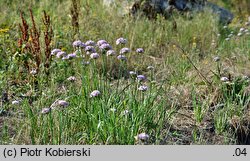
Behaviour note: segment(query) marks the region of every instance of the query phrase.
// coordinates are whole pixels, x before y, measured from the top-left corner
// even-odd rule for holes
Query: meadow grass
[[[225,27],[218,23],[217,17],[208,10],[200,13],[174,14],[171,18],[166,19],[159,15],[156,20],[150,20],[142,16],[134,18],[128,15],[120,16],[116,7],[107,9],[100,1],[81,1],[79,9],[79,29],[77,34],[71,24],[70,1],[63,0],[51,1],[44,0],[19,3],[19,1],[13,0],[6,3],[0,2],[1,9],[0,28],[0,73],[0,87],[2,94],[0,113],[0,144],[249,144],[249,86],[250,67],[249,58],[250,52],[249,26],[244,25],[247,19],[242,16],[242,22],[235,22]],[[53,54],[49,68],[50,74],[46,74],[44,41],[40,35],[42,60],[38,73],[31,73],[32,68],[36,68],[30,52],[25,51],[25,47],[17,48],[17,42],[21,35],[18,25],[21,21],[19,14],[20,10],[24,11],[24,17],[31,26],[31,21],[28,10],[29,5],[32,9],[35,20],[42,34],[45,30],[41,18],[44,9],[51,17],[54,34],[50,45],[67,53],[76,53],[76,58],[63,60]],[[72,43],[77,40],[84,42],[91,40],[97,41],[102,39],[106,40],[117,53],[113,56],[106,56],[106,51],[94,46],[100,57],[94,59],[80,47],[73,47]],[[131,51],[125,54],[126,60],[116,59],[122,47],[128,47]],[[124,37],[128,43],[116,45],[116,40],[120,37]],[[241,27],[245,27],[242,36],[237,36]],[[137,53],[136,48],[144,48],[144,53]],[[30,69],[25,68],[25,61],[29,61]],[[91,92],[96,90],[101,93],[97,96]],[[140,75],[144,75],[147,80],[140,80]],[[48,108],[48,113],[41,112],[44,108]],[[174,21],[177,27],[173,28]],[[71,75],[74,79],[68,80]],[[134,76],[130,71],[136,72]]]

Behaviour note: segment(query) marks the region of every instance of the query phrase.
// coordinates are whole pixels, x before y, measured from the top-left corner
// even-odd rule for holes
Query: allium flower
[[[102,50],[108,50],[112,49],[112,46],[110,44],[106,43],[102,44],[99,48]]]
[[[141,133],[139,134],[135,137],[137,141],[138,140],[145,141],[149,139],[149,135],[145,133]]]
[[[232,33],[227,36],[230,38],[234,35]]]
[[[127,60],[126,56],[122,55],[118,55],[117,58],[117,59],[121,60],[125,60],[126,61]]]
[[[224,40],[228,41],[230,40],[230,39],[229,37]]]
[[[146,80],[146,77],[143,75],[138,75],[137,78],[138,81],[142,81]]]
[[[218,56],[217,56],[212,59],[216,62],[220,61],[220,57]]]
[[[32,69],[30,72],[30,74],[35,75],[37,74],[37,70],[36,69]]]
[[[116,41],[116,45],[122,44],[126,44],[127,42],[127,40],[126,39],[121,37],[122,38],[118,38]]]
[[[67,107],[69,104],[67,101],[63,100],[58,100],[58,105],[63,107]]]
[[[92,93],[91,91],[90,97],[99,97],[97,96],[101,95],[100,91],[96,90],[95,89]]]
[[[117,53],[113,50],[108,50],[106,54],[108,56],[112,56],[116,54]]]
[[[137,51],[135,52],[140,53],[144,53],[144,49],[143,48],[139,48],[135,50]]]
[[[49,114],[47,113],[51,112],[51,108],[43,108],[41,111],[42,114]]]
[[[97,53],[92,53],[90,56],[90,58],[95,59],[99,58],[99,54]]]
[[[122,113],[122,115],[127,115],[131,112],[128,110],[124,110]]]
[[[129,71],[129,74],[132,75],[136,75],[136,72],[132,71]]]
[[[228,26],[223,26],[224,29],[228,28]]]
[[[245,33],[249,32],[249,30],[247,29],[245,29],[244,32]]]
[[[72,76],[71,76],[66,79],[69,81],[73,81],[71,82],[76,81],[76,77]]]
[[[68,59],[76,58],[76,53],[72,53],[67,55]]]
[[[123,48],[120,50],[120,54],[125,54],[130,52],[130,49],[128,48]]]
[[[149,88],[145,85],[143,85],[139,87],[138,90],[141,91],[147,91],[148,89]]]
[[[238,36],[239,36],[239,37],[243,35],[244,34],[240,32],[236,35]]]
[[[55,55],[59,52],[61,52],[61,50],[59,49],[54,49],[51,51],[51,55]]]
[[[87,51],[92,53],[96,52],[95,48],[92,46],[86,46],[85,49],[86,53]]]
[[[239,32],[243,32],[245,29],[246,28],[240,28]]]
[[[20,103],[21,102],[17,100],[13,100],[15,101],[12,101],[12,105],[19,105]]]
[[[148,66],[147,69],[149,70],[153,70],[155,68],[152,66]]]
[[[103,44],[108,44],[106,40],[99,40],[97,43],[98,46],[101,46]]]
[[[221,80],[223,82],[228,82],[230,80],[226,77],[221,77],[220,81]]]
[[[76,41],[75,41],[72,43],[73,47],[82,47],[83,43],[79,40],[78,40]],[[84,43],[84,45],[85,45],[85,44]]]
[[[56,55],[57,58],[61,58],[67,56],[66,52],[62,51],[60,53],[59,51]]]
[[[85,45],[88,46],[95,46],[96,45],[94,41],[90,40],[89,40],[85,42]]]

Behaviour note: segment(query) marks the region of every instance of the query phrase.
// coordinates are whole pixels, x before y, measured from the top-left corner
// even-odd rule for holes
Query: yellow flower
[[[9,31],[9,28],[3,28],[5,29],[0,29],[0,33],[5,33]]]

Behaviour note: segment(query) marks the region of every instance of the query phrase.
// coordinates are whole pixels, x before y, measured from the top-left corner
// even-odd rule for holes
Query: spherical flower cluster
[[[61,51],[57,53],[56,56],[58,58],[62,58],[67,56],[66,52],[62,51]]]
[[[76,77],[72,76],[71,76],[67,78],[67,80],[72,82],[75,81],[76,81]]]
[[[86,46],[85,49],[86,53],[87,52],[93,53],[96,52],[95,48],[92,46]]]
[[[120,50],[120,54],[125,54],[130,52],[130,49],[128,48],[123,48]]]
[[[54,49],[51,51],[51,55],[55,55],[59,52],[61,52],[61,50],[59,49]]]
[[[32,69],[30,72],[30,74],[35,75],[37,74],[37,70],[36,69]]]
[[[75,41],[72,43],[73,47],[83,47],[83,49],[86,45],[82,42],[80,40],[76,40],[78,41]]]
[[[95,90],[91,92],[90,97],[97,97],[101,95],[101,92],[97,90]]]
[[[41,111],[42,114],[49,114],[47,113],[51,112],[51,108],[43,108]]]
[[[99,47],[103,44],[108,44],[106,40],[99,40],[97,43],[97,44]]]
[[[94,41],[90,40],[89,40],[85,42],[85,45],[88,46],[95,46],[96,45]]]
[[[117,58],[118,60],[122,60],[126,61],[127,60],[126,56],[122,55],[118,55]]]
[[[143,85],[139,87],[138,90],[141,91],[147,91],[148,89],[149,88],[145,85]]]
[[[132,71],[129,71],[129,74],[132,75],[136,75],[136,72]]]
[[[116,45],[122,44],[126,44],[127,42],[127,40],[126,39],[121,37],[122,38],[118,38],[116,41]]]
[[[135,140],[147,141],[149,139],[149,135],[145,133],[142,133],[138,134],[135,138],[137,139]]]
[[[99,48],[102,50],[108,50],[112,49],[112,46],[110,44],[106,43],[102,44]]]
[[[220,81],[221,80],[223,82],[228,82],[230,80],[226,77],[221,77]]]
[[[15,101],[12,101],[12,105],[19,105],[20,103],[21,102],[17,100],[13,100]]]
[[[135,50],[137,51],[135,52],[140,53],[144,53],[144,49],[143,48],[139,48]]]
[[[91,59],[98,59],[99,58],[99,54],[97,53],[92,53],[90,56]]]
[[[216,62],[220,61],[220,57],[218,56],[217,56],[212,59]]]
[[[142,81],[146,80],[146,77],[143,75],[138,75],[137,78],[138,81]]]
[[[106,54],[108,56],[112,56],[116,54],[117,53],[113,50],[108,50]]]
[[[76,53],[70,53],[72,54],[69,54],[66,56],[69,60],[70,59],[76,58]]]

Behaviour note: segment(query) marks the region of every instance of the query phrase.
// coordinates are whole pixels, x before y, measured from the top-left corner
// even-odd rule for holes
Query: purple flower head
[[[30,72],[30,74],[35,75],[37,74],[37,70],[36,69],[32,69]]]
[[[122,38],[118,38],[116,41],[116,45],[122,44],[126,44],[127,42],[127,40],[126,39],[121,37]]]
[[[212,59],[216,62],[220,61],[220,57],[218,56],[217,56]]]
[[[128,48],[123,48],[120,50],[120,54],[125,54],[130,52],[130,49]]]
[[[21,102],[17,100],[13,100],[15,101],[12,101],[12,105],[19,105],[20,103]]]
[[[87,51],[91,53],[92,53],[96,52],[95,48],[92,46],[86,46],[85,49],[86,53]]]
[[[99,48],[102,50],[108,50],[112,49],[112,46],[110,44],[106,43],[102,44]]]
[[[146,80],[146,77],[143,75],[138,75],[137,78],[138,81],[142,81]]]
[[[149,135],[145,133],[141,133],[137,135],[136,139],[138,140],[145,141],[149,139]]]
[[[97,53],[92,53],[90,56],[90,58],[95,59],[99,58],[99,54]]]
[[[148,66],[147,69],[149,70],[153,70],[155,68],[152,66]]]
[[[132,75],[136,75],[136,72],[132,71],[129,71],[129,74]]]
[[[67,107],[69,104],[67,101],[63,100],[58,100],[58,105],[63,107]]]
[[[135,50],[137,51],[135,52],[140,53],[144,53],[144,49],[143,48],[139,48]]]
[[[56,56],[57,58],[61,58],[67,56],[66,52],[62,51],[61,51],[57,53]]]
[[[106,54],[108,56],[112,56],[116,54],[117,53],[113,50],[108,50]]]
[[[68,54],[67,57],[69,59],[77,58],[76,57],[76,53],[70,53],[72,54]]]
[[[72,82],[75,81],[76,81],[76,77],[72,76],[71,76],[67,78],[67,80]]]
[[[100,91],[96,90],[95,89],[92,93],[91,91],[90,97],[99,97],[97,96],[101,95]]]
[[[43,108],[41,112],[43,114],[49,114],[47,113],[51,112],[51,108]]]
[[[148,89],[149,88],[145,85],[143,85],[139,87],[138,90],[141,91],[147,91]]]
[[[62,57],[62,60],[68,60],[69,58],[67,54],[66,56]]]
[[[126,56],[122,55],[118,55],[117,58],[117,59],[126,61],[127,60]]]
[[[103,44],[107,44],[107,41],[105,40],[99,40],[97,43],[98,46],[101,46]]]
[[[72,43],[73,47],[82,47],[83,44],[82,43],[80,40],[76,40],[78,41],[75,41]],[[84,43],[84,45],[85,45],[85,44]]]
[[[226,77],[221,77],[220,81],[221,80],[223,82],[228,82],[230,80]]]
[[[94,41],[90,40],[89,40],[85,42],[85,45],[88,46],[95,46],[96,45]]]
[[[54,49],[51,51],[51,55],[55,55],[59,52],[61,52],[61,50],[59,49]]]

